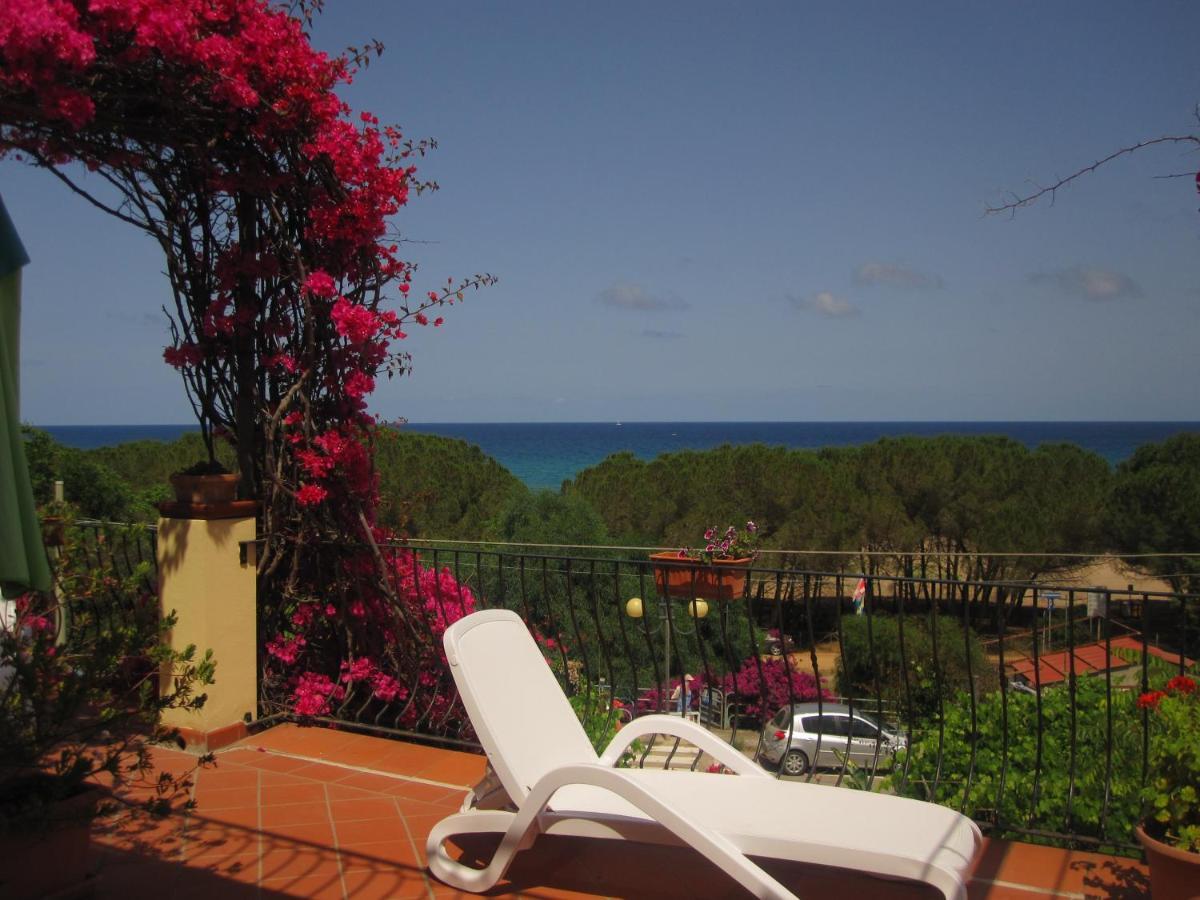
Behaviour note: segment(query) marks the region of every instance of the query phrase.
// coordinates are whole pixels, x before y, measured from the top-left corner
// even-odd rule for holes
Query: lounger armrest
[[[613,767],[637,738],[650,734],[662,734],[688,741],[712,757],[718,762],[739,775],[755,777],[772,777],[759,766],[735,748],[695,723],[679,716],[661,715],[649,715],[634,720],[620,729],[599,759],[600,766]]]

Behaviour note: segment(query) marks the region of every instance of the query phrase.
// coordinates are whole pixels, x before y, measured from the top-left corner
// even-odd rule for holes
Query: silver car
[[[806,774],[811,767],[841,767],[844,756],[861,766],[889,766],[895,753],[908,745],[905,737],[883,728],[871,717],[842,704],[826,703],[804,703],[780,709],[764,729],[761,742],[760,759],[780,768],[783,774],[794,776]]]

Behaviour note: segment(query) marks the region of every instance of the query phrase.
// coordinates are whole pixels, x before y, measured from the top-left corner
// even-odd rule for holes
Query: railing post
[[[176,612],[177,622],[168,639],[175,651],[195,644],[198,659],[211,648],[216,665],[215,683],[207,687],[207,703],[198,711],[167,710],[163,724],[178,729],[188,746],[210,751],[243,738],[257,711],[256,558],[254,516],[239,515],[234,518],[200,518],[205,514],[172,509],[173,516],[158,519],[157,552],[159,595],[162,613]]]

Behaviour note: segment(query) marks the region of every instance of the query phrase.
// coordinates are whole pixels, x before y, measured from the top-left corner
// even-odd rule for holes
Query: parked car
[[[767,654],[777,657],[782,656],[785,652],[790,654],[796,650],[795,642],[791,636],[786,634],[781,637],[778,629],[773,629],[767,632],[764,642],[764,649]]]
[[[779,766],[783,774],[795,776],[807,773],[811,767],[840,767],[845,756],[858,765],[869,766],[877,760],[879,766],[889,766],[896,752],[907,747],[906,738],[881,726],[871,717],[842,704],[826,703],[805,703],[781,708],[764,728],[761,742],[760,759],[774,766]]]

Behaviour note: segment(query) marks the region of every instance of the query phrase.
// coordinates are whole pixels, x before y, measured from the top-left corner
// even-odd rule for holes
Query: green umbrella
[[[21,268],[30,261],[0,197],[0,588],[6,596],[16,595],[30,588],[45,591],[51,588],[51,575],[39,528],[21,435],[19,404],[19,341]]]

